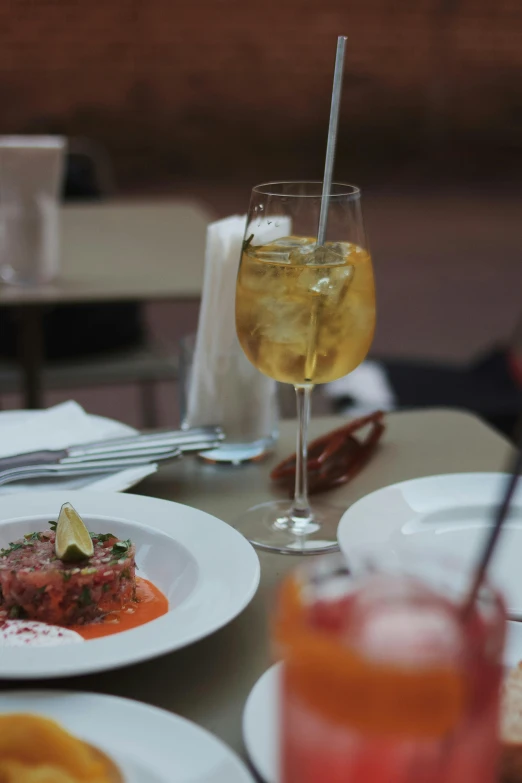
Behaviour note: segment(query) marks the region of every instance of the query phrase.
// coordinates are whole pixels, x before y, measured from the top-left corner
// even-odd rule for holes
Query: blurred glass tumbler
[[[49,282],[57,275],[59,268],[59,204],[60,188],[62,184],[66,138],[55,136],[0,136],[0,282],[12,284],[32,285]]]
[[[192,334],[180,340],[179,387],[180,418],[182,428],[206,424],[213,424],[223,426],[227,440],[218,448],[199,454],[201,459],[214,463],[240,464],[261,459],[272,451],[278,436],[278,408],[276,383],[263,376],[246,360],[239,344],[222,357],[223,373],[234,379],[234,394],[227,400],[222,386],[217,379],[215,387],[216,397],[216,407],[209,415],[209,420],[190,421],[188,417],[188,403],[191,385],[196,336]]]
[[[454,783],[493,783],[497,782],[499,699],[506,620],[503,600],[488,584],[483,587],[469,620],[462,620],[462,605],[469,586],[465,569],[430,557],[403,558],[387,551],[385,556],[376,553],[357,564],[350,574],[342,557],[319,559],[308,568],[299,568],[282,586],[273,625],[277,651],[284,659],[281,695],[281,783]]]

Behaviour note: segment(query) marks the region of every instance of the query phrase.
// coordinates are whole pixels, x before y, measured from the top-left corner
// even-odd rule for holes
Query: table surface
[[[107,202],[91,204],[64,206],[61,211],[61,272],[58,278],[50,284],[36,287],[28,287],[0,285],[0,305],[9,306],[111,300],[154,300],[199,298],[202,285],[206,236],[206,229],[213,216],[197,203],[164,200],[152,201]]]
[[[243,706],[252,686],[271,663],[267,629],[268,613],[273,604],[275,590],[284,574],[305,558],[260,552],[261,584],[253,601],[240,617],[212,636],[189,647],[158,659],[118,671],[46,683],[41,686],[112,693],[146,702],[180,714],[209,729],[240,754],[244,755],[241,728]],[[361,474],[352,483],[322,496],[343,509],[367,493],[394,482],[432,474],[503,470],[512,450],[508,442],[491,429],[469,414],[445,409],[388,414],[387,429],[377,453]],[[202,509],[230,523],[244,509],[271,497],[268,474],[273,464],[293,451],[296,425],[294,421],[283,421],[277,452],[270,459],[261,464],[232,468],[206,466],[192,458],[163,468],[140,486],[140,493],[177,501]],[[341,425],[345,421],[338,416],[314,419],[311,424],[311,436],[315,437]],[[3,683],[2,687],[24,687],[23,683]]]

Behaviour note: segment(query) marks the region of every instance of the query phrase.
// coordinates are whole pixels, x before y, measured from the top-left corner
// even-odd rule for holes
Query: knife
[[[0,471],[35,465],[79,465],[86,461],[101,461],[122,458],[142,458],[145,462],[150,461],[150,457],[156,455],[160,458],[162,454],[167,455],[177,448],[180,452],[197,451],[214,448],[225,438],[222,428],[209,426],[182,430],[165,430],[76,445],[63,449],[53,450],[41,450],[0,458]]]

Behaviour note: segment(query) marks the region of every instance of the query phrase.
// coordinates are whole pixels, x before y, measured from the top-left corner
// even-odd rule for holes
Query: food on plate
[[[123,783],[123,779],[116,765],[103,753],[73,736],[52,720],[40,716],[25,714],[0,715],[0,783]]]
[[[71,629],[30,620],[6,620],[0,622],[0,645],[8,647],[32,645],[43,647],[74,643],[81,643],[83,639],[81,635]]]
[[[522,783],[522,662],[510,672],[506,678],[503,688],[501,714],[501,739],[502,747],[500,780],[504,783]]]
[[[81,518],[69,503],[63,505],[57,523],[51,521],[49,530],[29,532],[19,539],[0,549],[0,644],[5,635],[7,621],[35,621],[53,626],[71,628],[86,639],[111,634],[143,624],[167,612],[168,600],[151,582],[136,577],[135,547],[130,539],[123,540],[109,532],[89,533]],[[8,636],[13,637],[14,630],[10,627]],[[17,631],[23,633],[23,625]]]
[[[32,532],[0,551],[0,607],[10,619],[29,619],[59,625],[79,625],[91,622],[112,610],[120,608],[133,600],[136,588],[135,569],[135,546],[129,541],[122,541],[110,534],[93,534],[94,552],[92,557],[74,562],[62,562],[55,553],[56,532],[50,530],[43,532]]]

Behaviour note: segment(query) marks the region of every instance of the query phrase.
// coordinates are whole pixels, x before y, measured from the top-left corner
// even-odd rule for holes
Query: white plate
[[[279,760],[280,719],[279,708],[279,693],[281,677],[282,664],[278,663],[266,671],[256,683],[248,696],[243,713],[242,727],[244,743],[251,762],[258,773],[266,783],[280,783]]]
[[[338,538],[341,549],[348,561],[356,551],[369,552],[374,548],[410,554],[413,559],[425,550],[459,562],[469,571],[476,562],[504,488],[507,475],[499,473],[466,473],[433,476],[411,480],[386,487],[364,497],[348,509],[342,517],[338,530]],[[513,500],[512,510],[498,545],[491,568],[492,581],[504,592],[510,616],[522,617],[522,486],[519,486]],[[522,657],[522,622],[510,622],[506,655],[506,665],[515,665]]]
[[[144,660],[178,649],[209,635],[229,622],[247,606],[258,588],[260,573],[259,560],[252,546],[233,528],[215,517],[194,508],[160,499],[114,493],[61,491],[8,496],[0,499],[0,547],[30,531],[48,529],[48,520],[55,519],[63,502],[70,501],[85,520],[89,529],[99,532],[112,532],[122,538],[130,538],[136,543],[139,572],[158,586],[169,599],[170,609],[166,615],[135,629],[76,645],[45,648],[32,647],[16,648],[0,647],[0,678],[36,678],[69,676],[110,669]]]
[[[19,482],[0,486],[0,495],[19,494],[28,490],[35,491],[47,490],[55,491],[61,488],[78,489],[88,488],[95,490],[120,492],[135,486],[147,476],[156,473],[157,465],[147,465],[129,469],[106,475],[94,475],[75,478],[54,479],[25,482]],[[91,414],[84,414],[91,420],[93,427],[93,432],[102,431],[104,438],[117,438],[133,435],[139,433],[136,429],[118,421]],[[2,430],[14,424],[22,424],[26,422],[30,425],[32,420],[40,415],[42,411],[20,410],[0,412],[0,440],[3,435]]]
[[[282,663],[278,663],[267,670],[257,682],[250,693],[246,703],[243,715],[243,737],[246,748],[251,761],[256,770],[267,783],[279,783],[279,752],[278,748],[279,732],[279,690]]]
[[[119,766],[126,783],[253,783],[253,778],[237,757],[217,738],[191,722],[162,710],[130,700],[103,695],[62,691],[14,691],[0,694],[0,713],[24,712],[43,715],[56,720],[76,736],[100,748]]]

